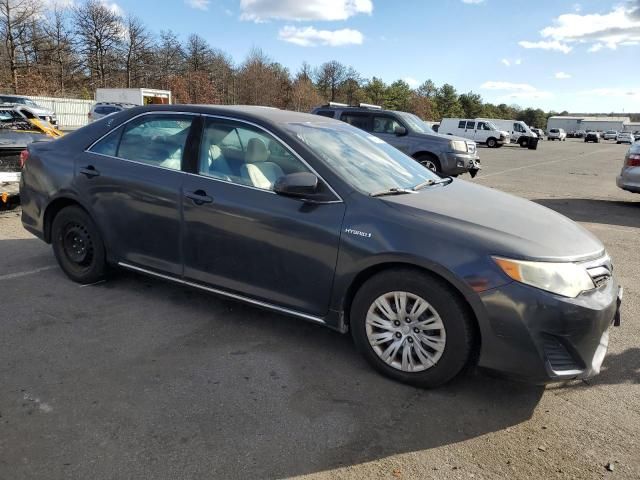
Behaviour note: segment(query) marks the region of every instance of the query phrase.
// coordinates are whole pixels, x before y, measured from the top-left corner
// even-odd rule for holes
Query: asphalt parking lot
[[[640,478],[640,196],[618,190],[615,184],[627,146],[609,143],[589,144],[570,139],[565,142],[541,142],[537,152],[511,146],[480,150],[484,170],[472,181],[530,199],[577,220],[605,243],[625,290],[622,327],[613,330],[609,352],[600,375],[588,381],[542,387],[510,382],[477,371],[443,388],[429,392],[395,383],[374,373],[353,349],[350,338],[311,324],[124,271],[101,285],[80,286],[69,281],[56,266],[51,249],[22,230],[17,211],[0,213],[0,464],[0,479],[227,478],[423,478]]]

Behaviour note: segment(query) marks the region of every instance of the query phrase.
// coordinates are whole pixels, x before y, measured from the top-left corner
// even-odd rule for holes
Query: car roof
[[[343,122],[312,114],[279,109],[274,107],[239,105],[203,105],[180,104],[176,105],[149,105],[133,108],[128,110],[131,116],[134,116],[144,112],[163,111],[185,112],[218,115],[230,115],[247,120],[252,120],[264,123],[278,125],[289,123],[335,123],[343,126]]]

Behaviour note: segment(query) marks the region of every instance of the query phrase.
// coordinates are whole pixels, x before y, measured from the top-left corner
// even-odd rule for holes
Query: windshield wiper
[[[370,193],[369,195],[372,197],[377,197],[381,196],[394,195],[407,194],[415,192],[411,189],[407,189],[398,187],[393,187],[388,189]]]
[[[416,191],[421,189],[425,187],[440,184],[448,184],[452,182],[453,181],[452,177],[446,177],[438,180],[428,180],[424,182],[420,183],[413,187],[412,186],[412,191]]]

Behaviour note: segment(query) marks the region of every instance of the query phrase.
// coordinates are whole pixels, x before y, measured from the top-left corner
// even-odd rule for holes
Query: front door
[[[396,127],[406,127],[400,123],[397,119],[391,116],[390,115],[373,115],[373,124],[372,133],[379,138],[407,154],[411,153],[409,136],[407,134],[401,135],[397,135],[395,132]]]
[[[88,206],[103,236],[112,260],[177,275],[182,275],[182,262],[180,248],[180,228],[181,184],[185,175],[180,171],[182,159],[194,116],[181,114],[143,114],[110,133],[76,158],[75,185],[81,197],[88,199]]]
[[[317,316],[327,314],[345,206],[326,184],[320,186],[327,194],[324,203],[308,203],[299,199],[279,195],[273,192],[274,181],[285,174],[311,170],[308,166],[281,142],[259,127],[244,122],[208,117],[205,122],[199,156],[198,175],[186,175],[183,186],[184,275],[186,280],[220,287],[227,291]]]

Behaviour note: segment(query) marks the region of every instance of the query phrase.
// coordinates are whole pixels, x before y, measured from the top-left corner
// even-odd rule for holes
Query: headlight
[[[536,262],[515,260],[498,257],[492,257],[505,274],[514,280],[543,290],[567,297],[574,298],[584,291],[595,288],[593,281],[585,268],[574,263],[568,262],[559,263],[545,262]]]
[[[465,141],[452,140],[454,141],[450,141],[450,148],[454,151],[463,152],[467,152],[467,145]]]

